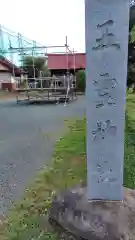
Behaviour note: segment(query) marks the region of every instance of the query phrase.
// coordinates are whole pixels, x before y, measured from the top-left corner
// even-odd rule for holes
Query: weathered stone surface
[[[87,125],[87,173],[88,195],[89,199],[116,200],[123,200],[123,171],[124,149],[125,106],[126,92],[127,69],[128,49],[129,23],[129,0],[85,0],[86,37],[86,103]]]
[[[96,201],[92,202],[88,201],[86,195],[87,189],[84,187],[79,187],[79,186],[73,189],[64,191],[63,193],[56,195],[51,206],[49,218],[51,222],[55,222],[56,226],[60,226],[65,233],[69,233],[69,236],[72,236],[71,239],[83,239],[97,240],[101,239],[108,240],[135,240],[135,190],[124,189],[124,201],[119,202]],[[68,237],[65,239],[70,239]]]

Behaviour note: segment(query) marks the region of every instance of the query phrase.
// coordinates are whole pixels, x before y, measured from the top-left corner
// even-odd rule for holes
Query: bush
[[[86,83],[86,79],[85,72],[84,70],[79,70],[76,74],[76,85],[77,91],[84,92],[85,92]]]

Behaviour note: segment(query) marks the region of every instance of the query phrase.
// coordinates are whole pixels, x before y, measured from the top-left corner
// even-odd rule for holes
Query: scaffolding
[[[75,70],[75,50],[71,51],[68,45],[67,36],[65,43],[61,46],[44,46],[33,40],[28,39],[23,36],[19,33],[15,33],[0,25],[0,57],[4,57],[4,58],[9,60],[13,65],[13,76],[15,80],[16,84],[17,100],[17,104],[20,100],[20,95],[23,94],[29,101],[34,99],[40,99],[44,100],[46,99],[58,102],[60,101],[60,98],[65,99],[65,102],[69,100],[69,97],[76,98],[75,89],[75,74],[71,76],[69,73],[68,60],[68,55],[72,53],[74,57],[74,72]],[[48,53],[59,53],[55,50],[58,49],[60,54],[66,54],[67,58],[67,71],[66,76],[61,77],[57,78],[55,76],[51,77],[43,77],[41,72],[39,77],[35,77],[35,65],[34,58],[39,57],[43,57],[45,60],[45,62],[47,65]],[[34,72],[33,78],[29,79],[26,74],[23,73],[19,78],[15,76],[14,66],[24,70],[23,60],[27,56],[33,57],[33,61],[32,65],[33,69],[33,74]],[[60,81],[62,84],[62,86],[59,86]],[[25,87],[23,83],[25,82]]]

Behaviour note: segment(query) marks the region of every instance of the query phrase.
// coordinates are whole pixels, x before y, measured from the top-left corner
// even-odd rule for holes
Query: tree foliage
[[[86,83],[86,79],[85,72],[84,70],[79,70],[76,74],[76,85],[77,91],[84,92],[85,92]]]
[[[135,0],[130,0],[130,4],[131,6],[135,4]]]
[[[127,85],[128,87],[132,85],[134,82],[135,84],[135,5],[133,5],[130,9],[130,15],[129,32],[129,36],[128,53],[128,74]]]
[[[27,56],[23,58],[23,68],[24,70],[27,74],[29,78],[33,78],[36,77],[36,78],[42,75],[43,77],[50,76],[50,73],[47,67],[46,60],[44,57],[39,57]]]

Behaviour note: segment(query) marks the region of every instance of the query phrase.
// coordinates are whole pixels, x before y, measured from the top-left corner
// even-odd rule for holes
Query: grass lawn
[[[5,221],[0,223],[0,240],[44,240],[53,239],[51,240],[59,239],[49,226],[46,220],[46,214],[47,210],[51,203],[52,197],[55,192],[69,187],[78,184],[79,182],[86,181],[86,152],[85,148],[86,144],[85,139],[85,119],[77,120],[77,121],[69,127],[69,131],[67,135],[61,139],[56,145],[52,165],[47,169],[49,170],[44,169],[40,173],[32,187],[27,190],[24,198],[21,202],[16,205],[9,215],[9,216]],[[125,144],[125,167],[124,185],[131,188],[135,188],[135,162],[134,158],[135,148],[135,95],[129,94],[127,98],[127,105],[126,124],[125,137],[126,135]]]

